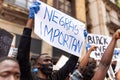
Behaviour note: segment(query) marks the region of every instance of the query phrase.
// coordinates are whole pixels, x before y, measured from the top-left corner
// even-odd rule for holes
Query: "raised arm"
[[[83,80],[83,78],[84,78],[82,74],[83,74],[84,69],[85,70],[87,63],[88,65],[88,60],[92,51],[93,51],[98,47],[93,45],[91,46],[90,47],[90,48],[86,54],[82,59],[80,62],[80,66],[79,64],[78,69],[76,69],[70,77],[70,80]],[[90,78],[89,77],[89,79],[90,79]]]
[[[53,75],[56,75],[57,79],[56,77],[56,80],[65,80],[66,78],[69,74],[69,73],[73,71],[75,67],[77,62],[78,62],[78,59],[79,57],[72,55],[66,63],[61,69],[57,71],[58,72]]]
[[[30,58],[29,60],[30,51],[31,39],[31,33],[32,31],[30,23],[31,24],[32,24],[32,20],[30,19],[29,18],[26,26],[28,26],[24,28],[23,33],[21,37],[18,49],[18,53],[17,58],[18,62],[19,62],[21,74],[21,80],[28,80],[29,79],[30,80],[30,77],[31,73],[30,75],[31,70],[30,61],[29,63]]]
[[[98,69],[95,74],[92,80],[104,80],[105,77],[110,65],[113,54],[113,53],[117,40],[120,39],[120,29],[118,29],[114,34],[110,43],[104,53],[100,62]]]
[[[32,29],[34,20],[34,15],[35,11],[34,13],[35,10],[34,10],[36,6],[35,4],[34,6],[30,8],[28,21],[27,22],[25,27],[23,31],[23,34],[22,34],[18,48],[18,52],[17,59],[19,63],[20,67],[21,75],[21,80],[31,80],[31,66],[29,56],[30,58],[30,52],[31,38]],[[38,8],[38,5],[37,6]]]
[[[93,51],[98,47],[93,45],[92,45],[86,54],[80,62],[80,65],[78,67],[79,72],[82,73],[83,73],[83,71],[85,68],[88,62],[88,60],[92,51]]]

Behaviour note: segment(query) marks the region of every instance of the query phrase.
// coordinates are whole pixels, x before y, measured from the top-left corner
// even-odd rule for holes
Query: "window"
[[[4,0],[4,2],[5,2],[19,6],[24,8],[28,9],[29,7],[35,0]],[[42,0],[40,1],[46,2],[46,0]]]
[[[54,0],[54,4],[53,4],[55,8],[56,8],[61,11],[71,16],[75,17],[75,0]]]
[[[42,40],[32,38],[31,41],[31,50],[30,48],[31,52],[38,54],[42,53],[41,52],[41,49],[42,45],[41,47],[42,43]],[[20,41],[20,39],[21,35],[16,34],[16,45],[17,49]]]
[[[75,17],[75,0],[52,0],[54,1],[53,6],[57,9],[73,17]],[[58,59],[59,59],[61,55],[64,55],[68,57],[72,54],[69,54],[66,52],[57,48],[53,47],[53,55],[54,57],[58,57]]]

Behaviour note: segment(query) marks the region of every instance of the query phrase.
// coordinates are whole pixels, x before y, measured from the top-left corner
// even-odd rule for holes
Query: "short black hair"
[[[47,53],[43,53],[39,54],[39,56],[37,56],[35,61],[36,63],[34,64],[36,64],[39,58],[43,55],[50,55]]]
[[[41,57],[43,55],[50,55],[47,53],[41,53],[43,54],[39,54],[39,56],[35,58],[38,60],[40,56]]]
[[[17,63],[19,62],[14,58],[9,57],[5,56],[7,57],[0,57],[0,63],[6,60],[11,60]]]
[[[96,67],[96,62],[90,62],[92,63],[88,63],[88,64],[83,72],[82,76],[83,74],[83,80],[91,80],[95,73],[95,71],[94,71]]]

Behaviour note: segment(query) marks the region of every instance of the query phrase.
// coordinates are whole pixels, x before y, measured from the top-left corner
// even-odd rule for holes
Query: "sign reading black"
[[[5,30],[4,29],[0,29],[0,57],[7,56],[11,45],[13,39],[13,35]]]

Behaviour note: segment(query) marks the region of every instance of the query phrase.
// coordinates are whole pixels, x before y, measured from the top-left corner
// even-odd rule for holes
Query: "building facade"
[[[88,31],[91,33],[99,34],[107,36],[110,36],[111,37],[116,30],[119,29],[120,29],[120,10],[119,6],[116,5],[116,1],[118,0],[86,0],[86,19]],[[116,47],[120,47],[120,42],[119,40],[116,46]]]
[[[120,8],[115,4],[115,0],[40,0],[51,6],[73,17],[81,21],[86,24],[86,27],[89,33],[93,33],[105,35],[110,36],[119,28],[120,28]],[[0,8],[0,28],[6,29],[7,30],[12,33],[16,34],[16,43],[15,47],[18,47],[18,45],[22,32],[27,20],[29,11],[28,12],[29,6],[36,0],[1,0],[0,3],[1,3]],[[53,56],[59,58],[62,54],[65,55],[70,56],[65,52],[63,51],[51,46],[45,42],[43,41],[37,36],[33,33],[32,34],[32,40],[31,49],[31,53],[35,54],[44,53],[48,53]],[[120,47],[120,40],[117,45],[117,47]]]

